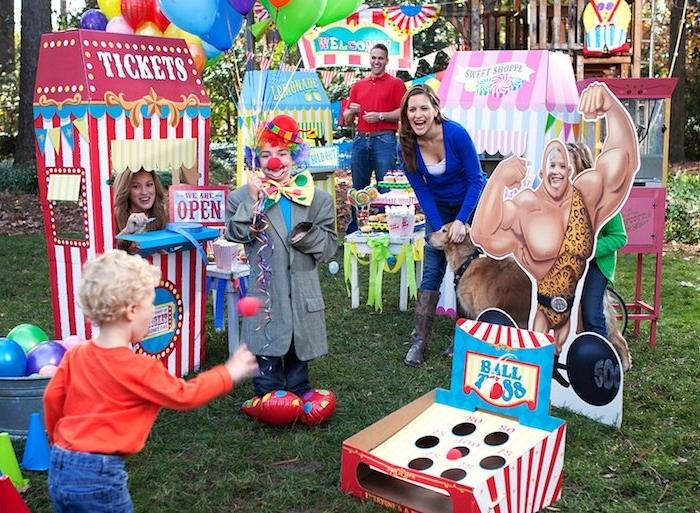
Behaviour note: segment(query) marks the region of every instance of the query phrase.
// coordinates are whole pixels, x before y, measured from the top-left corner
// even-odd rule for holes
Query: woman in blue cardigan
[[[467,235],[466,225],[470,222],[485,183],[485,178],[473,143],[467,132],[460,124],[449,120],[441,113],[438,97],[429,86],[421,84],[413,87],[404,96],[400,110],[400,150],[403,169],[427,218],[427,235],[441,229],[443,225],[452,222],[447,235],[452,242],[462,243]],[[446,260],[443,252],[428,245],[425,250],[424,271],[416,307],[414,325],[410,340],[411,345],[405,358],[405,364],[416,367],[423,363],[425,351],[439,296],[439,289],[446,269]]]

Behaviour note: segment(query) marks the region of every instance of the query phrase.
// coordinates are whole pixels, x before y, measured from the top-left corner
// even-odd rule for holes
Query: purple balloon
[[[104,14],[98,9],[90,9],[85,11],[81,17],[80,24],[81,22],[81,28],[90,30],[105,31],[107,26],[108,20]]]
[[[66,351],[66,350],[59,342],[53,341],[49,341],[40,344],[31,349],[27,355],[27,359],[26,374],[38,373],[41,368],[47,365],[53,365],[58,366]]]
[[[241,14],[245,16],[252,10],[256,0],[228,0],[229,4]]]

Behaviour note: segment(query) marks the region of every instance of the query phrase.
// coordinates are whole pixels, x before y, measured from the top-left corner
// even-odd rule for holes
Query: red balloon
[[[290,2],[290,0],[270,0],[270,3],[278,9],[282,8]]]
[[[255,397],[244,402],[240,410],[247,415],[263,423],[271,425],[286,425],[294,423],[302,413],[302,400],[292,392],[279,390],[267,393],[262,397]]]
[[[237,304],[238,311],[240,315],[246,317],[258,315],[257,314],[261,306],[260,301],[254,297],[247,296],[240,299]]]
[[[153,21],[159,28],[163,33],[171,23],[167,17],[162,11],[157,1],[152,1],[152,11],[150,17],[150,21]]]
[[[311,426],[321,424],[330,418],[334,411],[336,406],[336,397],[333,391],[317,389],[313,389],[302,396],[304,402],[302,412],[300,418],[303,423]]]
[[[122,16],[133,29],[135,29],[151,18],[154,4],[156,3],[156,0],[121,0],[121,10]]]

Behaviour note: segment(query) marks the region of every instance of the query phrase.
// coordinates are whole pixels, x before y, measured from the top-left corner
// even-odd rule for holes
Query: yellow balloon
[[[135,31],[136,34],[145,36],[162,37],[163,35],[158,26],[153,22],[143,22]]]
[[[117,16],[121,16],[121,0],[98,0],[98,5],[100,9],[107,19],[111,19]]]
[[[166,29],[163,33],[164,37],[173,38],[183,39],[189,44],[193,44],[202,45],[201,39],[197,36],[189,33],[179,28],[175,24],[171,23]]]

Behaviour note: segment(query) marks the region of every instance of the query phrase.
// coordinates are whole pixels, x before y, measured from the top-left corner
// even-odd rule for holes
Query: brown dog
[[[458,244],[449,242],[447,236],[449,223],[440,230],[430,235],[429,242],[432,246],[445,252],[447,263],[457,276],[456,293],[461,310],[460,314],[467,318],[474,319],[483,311],[489,308],[498,308],[508,313],[520,328],[527,328],[530,314],[531,294],[531,280],[512,257],[498,260],[485,256],[476,257],[463,271],[462,275],[457,277],[460,269],[466,261],[473,257],[476,249],[468,233],[463,243]],[[606,322],[609,335],[609,340],[618,353],[624,370],[629,370],[632,364],[631,357],[627,344],[615,321],[615,310],[606,297],[605,306]]]

